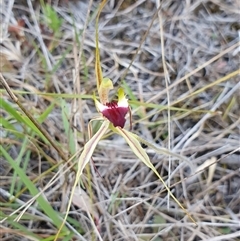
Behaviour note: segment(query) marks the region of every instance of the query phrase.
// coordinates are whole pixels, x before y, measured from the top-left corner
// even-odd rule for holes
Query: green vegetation
[[[181,2],[164,1],[159,9],[156,3],[124,1],[121,5],[107,3],[99,17],[99,30],[95,25],[99,4],[67,1],[58,5],[28,1],[24,9],[16,4],[2,5],[4,18],[3,41],[0,50],[0,125],[0,220],[1,228],[0,237],[5,240],[38,240],[44,241],[63,240],[171,240],[187,240],[202,239],[237,240],[239,236],[239,140],[240,111],[239,92],[239,43],[237,31],[231,27],[237,23],[239,17],[234,10],[234,4],[230,7],[222,3],[209,2],[197,6]],[[93,102],[101,99],[101,80],[108,76],[112,81],[114,89],[123,88],[131,108],[132,115],[127,114],[124,130],[109,125],[96,110]],[[95,65],[95,30],[99,31],[98,69]],[[175,196],[179,203],[198,224],[197,232],[193,223],[171,197]],[[116,92],[108,89],[111,100],[116,98]],[[168,185],[161,184],[159,178]]]

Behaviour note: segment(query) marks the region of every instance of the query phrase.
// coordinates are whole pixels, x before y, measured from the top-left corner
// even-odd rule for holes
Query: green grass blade
[[[5,111],[11,115],[20,123],[25,123],[23,119],[21,114],[7,102],[4,99],[0,98],[1,108],[4,109],[5,109]]]
[[[38,119],[38,121],[40,124],[44,122],[48,116],[52,111],[55,105],[55,102],[57,101],[53,101],[45,110],[37,119]]]
[[[14,108],[11,105],[1,98],[0,99],[1,107],[9,114],[13,116],[15,120],[17,120],[18,123],[23,124],[28,127],[42,139],[45,143],[49,143],[48,142],[45,137],[39,130],[32,122],[27,116],[23,115]]]
[[[12,195],[15,193],[13,192],[18,193],[20,191],[22,184],[21,178],[18,182],[17,180],[17,177],[18,175],[16,171],[14,171],[12,178],[12,180],[10,190],[10,194]],[[21,163],[26,150],[27,149],[28,139],[29,138],[25,137],[22,143],[20,152],[19,153],[15,161],[15,165],[18,165],[19,168]],[[27,169],[21,169],[25,171]]]
[[[71,115],[70,112],[69,107],[68,109],[67,104],[65,100],[63,99],[61,99],[61,107],[62,111],[61,111],[63,123],[64,130],[68,140],[68,144],[70,152],[73,156],[74,153],[76,153],[75,147],[74,136],[73,131],[70,125],[68,117]]]
[[[36,234],[32,232],[27,228],[19,223],[15,221],[12,220],[16,217],[12,216],[11,219],[8,219],[7,222],[9,226],[9,227],[12,231],[13,228],[18,234],[19,232],[19,236],[24,236],[24,237],[28,236],[31,237],[31,241],[33,237],[36,240],[41,240],[41,237]],[[4,217],[5,215],[4,213],[0,211],[0,217]]]
[[[32,196],[38,195],[39,193],[39,191],[31,181],[25,173],[16,163],[11,157],[5,150],[2,146],[0,146],[0,150],[1,154],[9,163],[16,173],[17,173],[21,180],[23,182],[30,192]],[[54,225],[59,228],[62,224],[62,222],[60,218],[59,219],[59,214],[55,211],[53,209],[49,203],[48,204],[47,200],[41,195],[36,199],[39,205],[47,216],[51,219]],[[66,232],[69,230],[64,226],[63,229]]]

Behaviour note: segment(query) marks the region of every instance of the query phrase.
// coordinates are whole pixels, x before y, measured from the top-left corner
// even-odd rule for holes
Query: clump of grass
[[[103,71],[118,86],[147,30],[148,34],[124,79],[123,85],[129,96],[133,115],[133,131],[154,144],[168,149],[172,154],[170,170],[168,155],[158,154],[153,147],[145,148],[155,167],[166,181],[170,180],[171,191],[193,215],[199,226],[197,230],[184,218],[184,214],[172,200],[168,200],[166,191],[156,178],[130,151],[125,143],[115,135],[100,142],[93,158],[97,173],[92,164],[81,180],[86,190],[84,198],[76,196],[62,234],[66,240],[95,240],[97,232],[99,240],[166,240],[175,239],[192,240],[196,239],[231,240],[238,238],[239,218],[239,115],[239,43],[236,25],[238,21],[237,6],[213,2],[191,4],[180,1],[163,1],[159,11],[160,17],[153,20],[153,14],[158,8],[158,3],[136,1],[117,5],[108,2],[102,13],[99,27],[100,53]],[[94,71],[94,35],[97,4],[88,5],[82,2],[48,6],[49,10],[44,12],[43,4],[32,6],[28,0],[24,9],[16,4],[3,5],[2,12],[5,31],[10,26],[19,26],[20,18],[24,19],[23,35],[4,35],[0,53],[4,64],[1,71],[11,89],[23,105],[46,130],[57,147],[61,149],[66,157],[65,161],[26,117],[1,86],[1,199],[2,238],[6,240],[53,240],[64,215],[73,183],[77,157],[88,139],[86,125],[97,114],[90,96],[96,90]],[[52,15],[59,23],[55,30],[43,20]],[[179,155],[188,161],[180,161]],[[96,223],[91,222],[91,213]]]

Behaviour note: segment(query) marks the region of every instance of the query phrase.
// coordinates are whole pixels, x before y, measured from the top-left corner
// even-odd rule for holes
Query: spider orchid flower
[[[163,184],[169,194],[175,201],[183,210],[190,219],[196,224],[193,219],[187,211],[175,197],[170,190],[154,166],[151,162],[147,154],[143,148],[142,149],[141,143],[147,144],[160,153],[164,153],[149,143],[133,133],[124,129],[124,126],[126,121],[125,117],[129,110],[128,100],[127,99],[122,88],[119,88],[118,93],[118,101],[113,101],[109,102],[108,98],[109,92],[113,87],[112,81],[108,78],[103,78],[100,59],[98,40],[98,21],[100,13],[104,6],[107,0],[103,0],[100,6],[96,20],[96,57],[95,68],[97,87],[98,92],[100,101],[97,100],[96,96],[93,97],[97,110],[102,114],[102,118],[99,119],[102,121],[100,128],[97,131],[88,141],[84,146],[78,161],[78,170],[76,176],[75,182],[72,188],[74,190],[78,183],[84,169],[87,164],[90,160],[92,156],[97,145],[109,130],[123,137],[135,155],[147,166],[154,172]],[[71,202],[69,203],[66,214],[70,210]],[[73,190],[69,199],[72,200],[74,191]],[[66,221],[67,215],[66,215],[63,223]]]
[[[75,185],[77,185],[77,181],[80,177],[84,168],[89,161],[98,143],[102,138],[107,131],[109,130],[113,132],[122,136],[125,140],[135,155],[147,166],[154,172],[163,184],[170,195],[184,211],[191,220],[195,223],[194,219],[190,215],[187,211],[171,192],[170,190],[150,160],[149,157],[141,145],[141,141],[147,145],[154,146],[149,143],[143,140],[138,136],[131,132],[124,129],[124,125],[126,121],[125,117],[129,109],[128,101],[125,96],[123,89],[119,87],[118,94],[118,101],[108,102],[108,95],[109,91],[113,88],[112,82],[109,78],[104,78],[100,84],[100,88],[98,89],[100,102],[94,97],[95,104],[98,111],[102,114],[103,118],[103,122],[99,129],[89,141],[85,145],[82,153],[78,162],[79,166]]]
[[[119,127],[123,128],[125,124],[126,120],[126,118],[125,117],[129,110],[128,99],[125,97],[124,92],[122,88],[121,87],[118,91],[118,101],[113,101],[109,102],[108,100],[100,102],[95,98],[94,101],[95,101],[95,105],[97,109],[102,115],[112,123],[114,127]],[[112,81],[110,80],[108,79],[108,81]],[[100,100],[102,99],[101,97]]]

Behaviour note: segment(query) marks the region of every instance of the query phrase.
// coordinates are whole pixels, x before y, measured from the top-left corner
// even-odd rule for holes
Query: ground
[[[198,226],[193,223],[169,195],[157,176],[136,157],[121,136],[107,134],[97,145],[90,164],[84,171],[80,185],[75,189],[67,224],[60,233],[62,240],[102,240],[106,241],[145,240],[157,241],[184,240],[240,240],[240,129],[240,83],[239,78],[240,44],[239,40],[240,22],[240,2],[232,0],[190,1],[157,0],[119,1],[109,0],[101,13],[99,21],[99,41],[101,64],[104,76],[112,79],[115,88],[110,93],[112,99],[116,98],[117,88],[123,87],[130,104],[132,116],[128,115],[125,130],[130,130],[152,145],[143,142],[142,146],[149,156],[151,161],[178,200],[189,212]],[[90,135],[97,131],[101,122],[89,120],[101,116],[94,107],[93,94],[97,94],[95,70],[95,23],[99,1],[12,1],[1,1],[1,43],[0,47],[1,91],[0,108],[1,113],[0,206],[0,240],[53,240],[61,223],[59,215],[64,217],[78,166],[77,161]],[[50,136],[53,145],[47,141],[42,130],[35,127],[9,95],[3,85],[3,79],[19,102]],[[88,123],[92,123],[92,133],[88,132]]]

